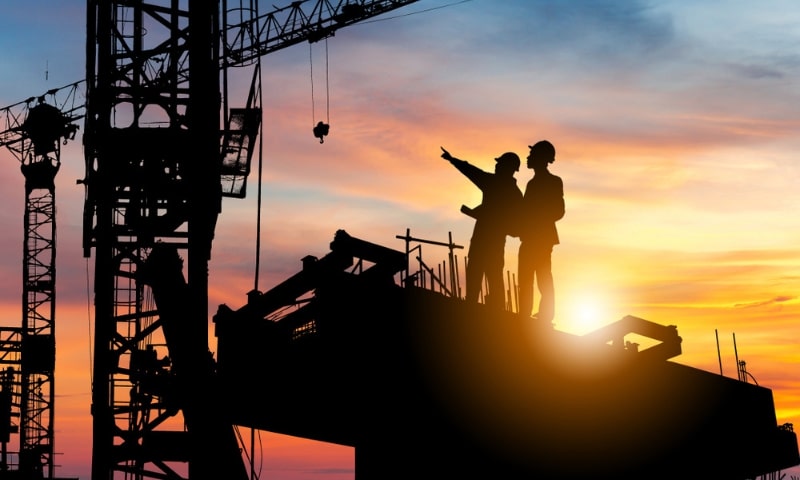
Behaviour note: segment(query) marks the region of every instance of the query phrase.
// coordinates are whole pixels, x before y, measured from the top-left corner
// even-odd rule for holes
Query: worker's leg
[[[490,265],[487,267],[486,274],[488,289],[487,295],[484,303],[494,308],[503,309],[505,308],[506,291],[503,276],[504,256],[499,254],[489,261]]]
[[[518,255],[518,273],[517,278],[519,289],[519,308],[518,312],[526,317],[531,315],[534,301],[534,287],[535,265],[530,246],[524,242],[520,244]]]
[[[554,284],[551,266],[551,257],[552,247],[539,252],[537,255],[536,278],[540,295],[540,299],[538,316],[539,320],[547,322],[552,322],[554,315],[555,303]]]
[[[469,302],[478,302],[485,265],[483,255],[475,253],[475,249],[471,249],[466,270],[466,287],[465,300]]]

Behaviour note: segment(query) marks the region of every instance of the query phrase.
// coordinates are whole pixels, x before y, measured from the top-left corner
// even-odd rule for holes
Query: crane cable
[[[92,328],[93,324],[91,298],[91,288],[89,259],[88,256],[85,260],[86,290],[87,309],[88,329],[88,336],[89,338],[88,343],[89,371],[89,391],[93,393],[93,353],[92,349],[93,343],[93,330]]]
[[[316,123],[313,128],[313,135],[320,140],[320,144],[324,142],[324,137],[329,133],[330,123],[329,117],[330,109],[329,101],[330,97],[329,93],[328,44],[327,38],[325,41],[325,74],[326,96],[326,122],[321,121],[316,122],[314,88],[313,63],[313,51],[310,43],[309,46],[310,75],[311,85],[312,117],[312,123],[317,122]]]
[[[263,160],[263,153],[264,121],[259,121],[258,143],[258,168],[257,191],[256,237],[255,256],[254,290],[258,291],[259,285],[260,257],[261,246],[262,206]],[[262,80],[261,70],[262,69],[260,56],[257,61],[256,70],[258,75],[257,96],[259,108],[263,117]]]
[[[262,218],[263,150],[264,126],[263,120],[259,122],[258,142],[257,197],[256,233],[254,280],[254,291],[258,291],[259,285],[260,260],[262,228]],[[261,434],[259,430],[258,437],[260,448],[259,463],[258,472],[256,469],[256,452],[255,447],[256,429],[250,428],[250,452],[248,456],[247,452],[247,448],[242,448],[249,464],[251,480],[257,480],[260,476],[263,469],[263,446],[261,442]],[[259,108],[263,117],[262,77],[261,73],[262,69],[261,59],[259,55],[255,69],[258,76],[257,83],[257,99]],[[244,440],[242,439],[237,427],[235,427],[239,439],[239,443],[244,447]]]

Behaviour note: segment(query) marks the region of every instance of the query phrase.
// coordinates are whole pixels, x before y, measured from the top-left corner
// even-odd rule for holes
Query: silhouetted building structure
[[[215,317],[220,381],[228,402],[224,411],[231,423],[284,434],[355,447],[356,479],[415,478],[645,478],[652,479],[703,478],[746,479],[799,464],[796,436],[790,425],[778,426],[771,390],[669,361],[681,351],[677,329],[630,316],[595,332],[580,337],[533,324],[519,315],[393,281],[407,266],[403,253],[354,238],[339,230],[326,257],[304,259],[303,270],[267,292],[250,291],[247,304],[236,310],[221,305]],[[648,337],[657,343],[643,350],[623,339],[630,333]],[[254,394],[254,381],[263,387],[263,395]]]

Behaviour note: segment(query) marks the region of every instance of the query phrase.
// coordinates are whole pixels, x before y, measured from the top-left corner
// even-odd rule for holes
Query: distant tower
[[[3,109],[7,129],[0,135],[0,145],[7,147],[20,162],[25,184],[22,296],[22,319],[20,327],[0,327],[0,364],[3,368],[0,377],[0,478],[41,479],[54,479],[54,417],[56,233],[55,208],[55,178],[61,163],[60,157],[62,140],[73,139],[77,127],[56,106],[46,103],[43,95]]]
[[[25,181],[26,200],[25,204],[23,264],[23,321],[21,333],[21,364],[20,447],[19,470],[33,478],[54,478],[54,429],[53,414],[54,408],[55,332],[56,225],[55,218],[55,178],[60,166],[61,139],[71,134],[66,119],[57,108],[46,103],[40,103],[30,109],[23,128],[33,144],[21,166]]]

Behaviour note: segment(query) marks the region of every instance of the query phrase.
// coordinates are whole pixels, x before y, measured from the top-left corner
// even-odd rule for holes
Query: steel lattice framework
[[[85,189],[83,251],[87,258],[95,251],[95,338],[92,399],[93,479],[128,478],[246,478],[246,474],[232,427],[218,418],[213,359],[208,349],[207,268],[222,197],[244,198],[256,137],[261,123],[260,56],[304,41],[313,42],[333,36],[336,30],[412,3],[418,0],[299,0],[261,16],[257,0],[190,2],[186,0],[87,0],[87,78],[0,110],[4,123],[0,141],[20,161],[26,181],[23,266],[23,317],[21,327],[0,327],[0,472],[18,473],[24,478],[54,478],[53,421],[55,349],[55,177],[60,166],[60,144],[75,137],[78,119],[84,119]],[[154,248],[167,245],[187,257],[186,280],[172,282],[177,298],[192,299],[184,311],[169,310],[169,290],[158,307],[144,273]],[[227,92],[228,70],[234,67],[251,67],[251,87],[244,107],[230,107]],[[9,451],[8,444],[13,433],[19,433],[19,452]],[[85,85],[86,102],[76,98]]]
[[[25,180],[25,190],[21,327],[1,328],[0,357],[5,368],[0,386],[0,415],[2,452],[0,471],[11,472],[25,478],[55,478],[54,441],[56,274],[56,224],[55,179],[61,163],[61,144],[74,137],[78,127],[73,123],[82,116],[83,108],[77,101],[78,82],[2,109],[3,130],[0,134],[0,145],[5,146],[19,161]],[[12,433],[18,433],[18,452],[8,451]],[[18,417],[18,425],[12,422]]]
[[[255,138],[261,121],[259,56],[304,41],[317,41],[332,35],[336,29],[408,4],[414,1],[298,1],[261,17],[255,0],[190,2],[185,0],[89,0],[87,14],[87,109],[84,133],[85,157],[84,256],[95,252],[95,338],[92,403],[93,421],[92,478],[243,479],[247,477],[232,425],[224,424],[217,406],[213,359],[208,348],[208,261],[223,196],[243,197]],[[161,245],[176,249],[185,262],[186,283],[174,282],[183,291],[178,297],[192,299],[175,315],[165,315],[166,306],[156,304],[144,273],[153,250]],[[233,67],[252,67],[250,94],[242,108],[228,106],[227,73]],[[162,303],[170,296],[160,295]]]

